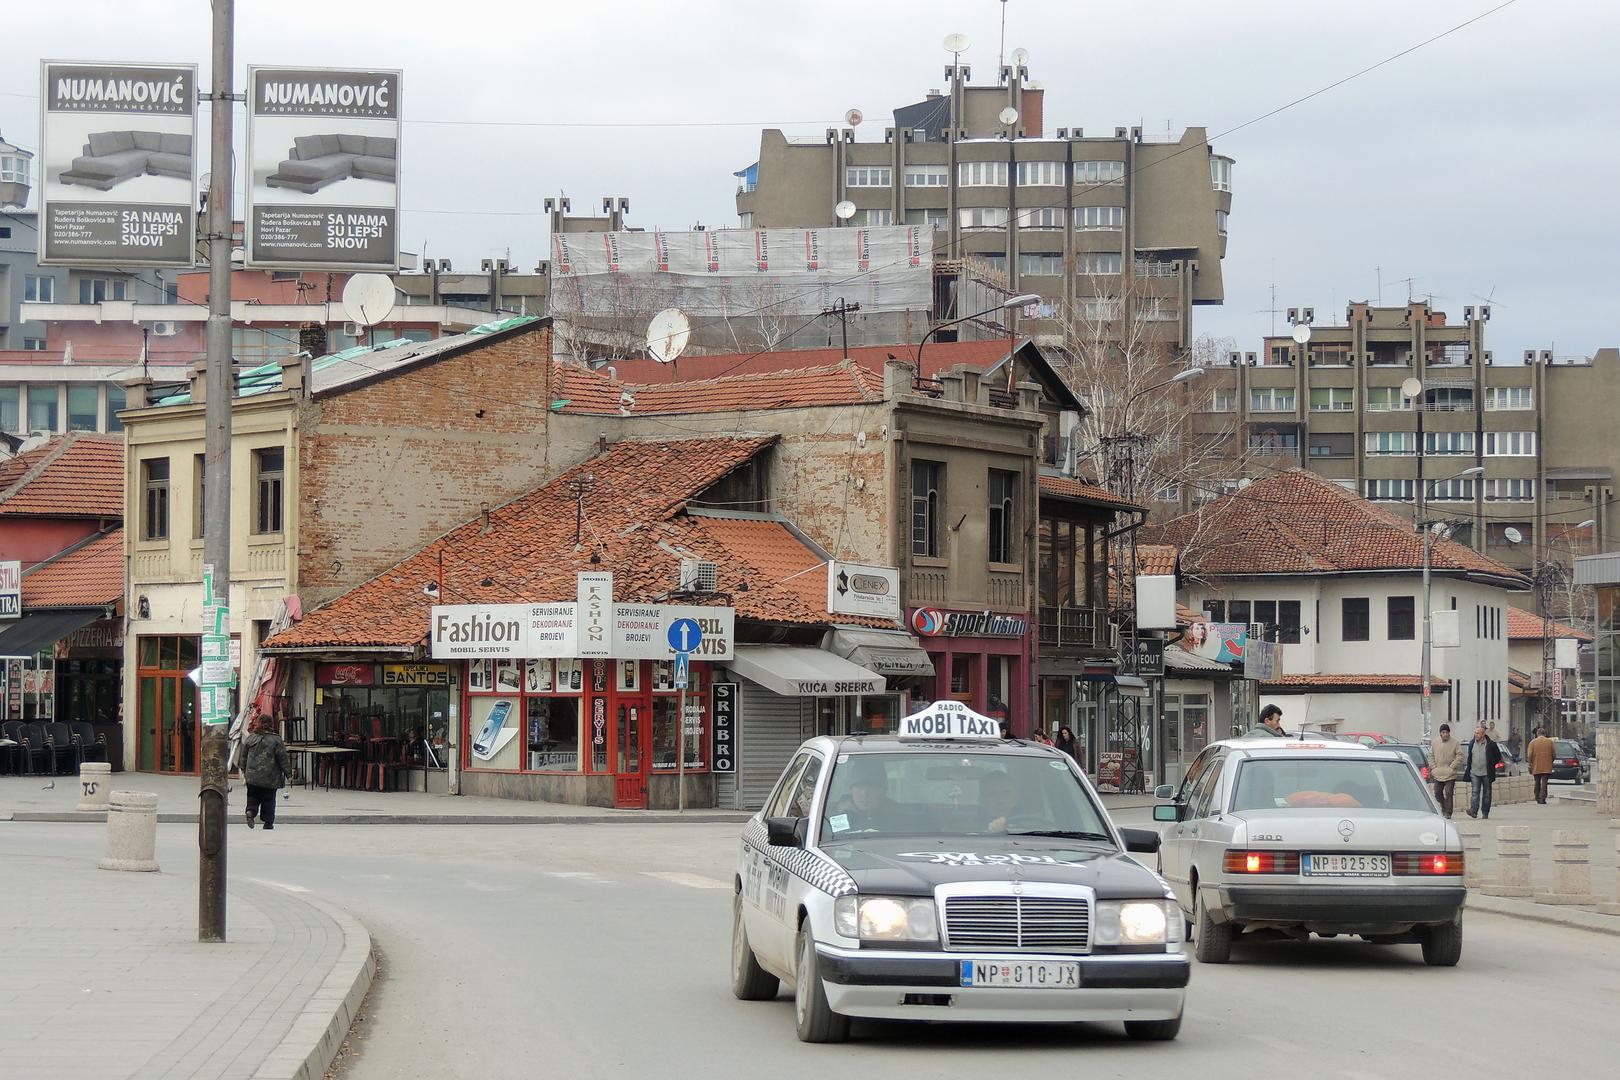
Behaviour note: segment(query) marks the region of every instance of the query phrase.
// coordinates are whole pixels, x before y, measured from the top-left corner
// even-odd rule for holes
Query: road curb
[[[717,813],[704,812],[681,815],[638,817],[633,810],[618,814],[548,815],[298,815],[281,811],[276,818],[277,825],[552,825],[739,823],[749,820],[751,814],[732,812]],[[106,812],[0,812],[0,820],[22,823],[64,823],[75,822],[106,823]],[[159,823],[194,824],[198,822],[198,814],[161,813],[156,816]]]
[[[1471,889],[1466,900],[1466,909],[1539,923],[1616,936],[1620,936],[1620,918],[1591,911],[1566,908],[1552,908],[1534,902],[1482,895]]]
[[[306,1003],[282,1042],[270,1053],[253,1074],[253,1080],[321,1080],[337,1054],[372,983],[376,969],[369,932],[355,917],[316,898],[286,894],[289,898],[317,909],[337,924],[344,938],[340,956],[314,995]]]

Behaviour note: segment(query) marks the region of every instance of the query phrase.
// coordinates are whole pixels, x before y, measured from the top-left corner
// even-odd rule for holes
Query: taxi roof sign
[[[897,737],[903,740],[958,741],[999,741],[1001,737],[1001,723],[996,719],[977,713],[961,702],[947,700],[935,702],[919,712],[903,717],[898,724]]]

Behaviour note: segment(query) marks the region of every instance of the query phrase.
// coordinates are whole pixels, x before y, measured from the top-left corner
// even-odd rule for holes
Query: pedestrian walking
[[[275,730],[274,721],[267,717],[260,717],[254,730],[244,738],[242,773],[247,789],[246,821],[251,830],[258,816],[267,831],[274,828],[277,790],[283,787],[291,771],[290,759],[283,740]]]
[[[1070,727],[1065,724],[1059,728],[1054,745],[1078,764],[1079,758],[1079,749],[1078,744]]]
[[[1282,710],[1275,704],[1268,704],[1262,709],[1259,720],[1259,724],[1244,733],[1242,738],[1273,737],[1284,737],[1285,733],[1281,724]]]
[[[1464,778],[1471,784],[1470,803],[1467,813],[1471,817],[1489,818],[1492,799],[1492,789],[1497,767],[1501,760],[1501,752],[1496,742],[1488,737],[1485,724],[1481,722],[1477,725],[1474,738],[1466,747],[1464,757],[1466,773]]]
[[[1430,779],[1433,785],[1435,796],[1445,817],[1451,819],[1454,809],[1454,790],[1459,771],[1463,765],[1463,750],[1460,742],[1452,738],[1450,724],[1441,724],[1438,730],[1438,736],[1430,745]]]
[[[1556,747],[1553,741],[1547,737],[1543,727],[1538,726],[1534,731],[1535,736],[1528,745],[1526,754],[1534,781],[1535,801],[1540,804],[1547,804],[1550,779],[1553,768]]]

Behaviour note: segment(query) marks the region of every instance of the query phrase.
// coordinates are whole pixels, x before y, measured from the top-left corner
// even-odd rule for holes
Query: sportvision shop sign
[[[41,67],[41,222],[38,257],[41,264],[118,267],[191,267],[195,260],[196,194],[196,66],[44,61]]]
[[[399,268],[398,242],[401,72],[393,70],[249,67],[246,264],[263,268],[393,272]]]

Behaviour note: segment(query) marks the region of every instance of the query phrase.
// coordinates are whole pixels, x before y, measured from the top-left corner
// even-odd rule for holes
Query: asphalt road
[[[346,1080],[416,1077],[702,1077],[766,1074],[777,1080],[826,1077],[832,1068],[891,1078],[1006,1074],[1011,1051],[1020,1070],[1084,1068],[1088,1076],[1165,1075],[1174,1067],[1203,1080],[1291,1075],[1357,1080],[1439,1073],[1519,1079],[1549,1069],[1601,1072],[1613,1065],[1614,1017],[1620,1014],[1620,938],[1475,914],[1468,919],[1462,963],[1453,970],[1426,968],[1416,946],[1376,946],[1340,940],[1241,947],[1228,967],[1196,966],[1181,1038],[1173,1044],[1129,1043],[1117,1024],[1067,1027],[858,1024],[851,1044],[827,1047],[798,1044],[786,993],[773,1003],[738,1003],[728,990],[729,878],[738,829],[732,825],[614,825],[587,826],[281,826],[272,835],[232,825],[231,874],[315,893],[359,915],[384,955],[384,968],[342,1074]],[[104,833],[92,824],[0,824],[0,868],[8,852],[98,856]],[[195,826],[161,826],[158,855],[166,873],[195,874]]]

